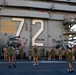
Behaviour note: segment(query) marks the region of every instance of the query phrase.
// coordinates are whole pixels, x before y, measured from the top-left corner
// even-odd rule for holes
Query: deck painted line
[[[68,63],[68,61],[39,61],[39,63],[57,63],[61,64],[64,63]],[[32,61],[20,61],[18,62],[14,62],[17,63],[35,63]],[[0,62],[1,65],[3,63],[4,64],[9,62]],[[76,61],[72,62],[75,63],[76,63]]]

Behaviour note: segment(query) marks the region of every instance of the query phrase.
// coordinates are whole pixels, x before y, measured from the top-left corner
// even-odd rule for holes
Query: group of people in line
[[[57,52],[58,54],[59,60],[63,60],[62,59],[63,54],[65,57],[67,61],[68,59],[68,65],[69,69],[68,67],[68,72],[73,72],[72,61],[73,60],[75,60],[75,49],[73,48],[68,48],[64,51],[64,55],[63,53],[62,47],[59,47],[57,51],[59,51]],[[15,62],[14,62],[16,58],[16,52],[15,48],[14,48],[11,46],[7,47],[9,48],[4,47],[3,49],[4,53],[4,60],[8,60],[9,64],[9,66],[7,67],[11,68],[11,62],[13,64],[14,68],[16,67]],[[28,51],[28,57],[31,61],[32,57],[33,57],[34,64],[32,65],[38,65],[38,53],[37,46],[35,45],[30,49]],[[52,49],[47,50],[46,55],[47,53],[48,60],[53,60],[51,59],[55,60],[56,52],[55,53],[56,50],[54,48],[50,48]],[[23,59],[24,53],[22,46],[20,49],[19,47],[19,55],[20,59]],[[44,48],[42,48],[40,53],[43,61],[44,59],[45,61],[45,52]]]
[[[68,72],[70,72],[70,73],[74,71],[73,69],[72,62],[74,59],[75,61],[75,49],[71,47],[68,47],[65,51],[63,55],[62,48],[60,47],[59,46],[58,51],[59,60],[62,60],[62,56],[64,55],[66,59],[67,61],[68,59]],[[54,48],[52,48],[47,51],[48,56],[48,60],[52,60],[51,59],[55,60],[55,56],[56,54]],[[38,66],[38,56],[36,44],[33,48],[34,52],[34,65],[36,65],[37,64]],[[45,58],[45,52],[44,47],[41,52],[42,60],[46,59]],[[30,60],[32,56],[31,51],[32,53],[32,49],[28,50],[30,51],[29,54],[29,58]]]

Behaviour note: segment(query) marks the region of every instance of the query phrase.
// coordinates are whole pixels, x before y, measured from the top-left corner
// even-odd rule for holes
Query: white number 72
[[[44,28],[44,26],[43,22],[44,24],[43,20],[38,20],[34,19],[32,22],[32,24],[36,25],[37,22],[39,22],[41,26],[38,32],[33,36],[32,41],[32,46],[36,45],[39,46],[43,46],[43,43],[36,43],[35,41],[38,36],[43,32]],[[19,36],[21,32],[22,28],[24,24],[24,19],[22,18],[12,18],[13,21],[20,21],[20,24],[16,34],[16,36]]]

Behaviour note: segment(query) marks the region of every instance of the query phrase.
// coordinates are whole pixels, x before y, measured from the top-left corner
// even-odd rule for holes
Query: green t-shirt
[[[16,50],[13,50],[12,54],[15,55],[16,55]]]
[[[69,52],[68,55],[68,62],[71,63],[72,63],[72,52]]]
[[[37,48],[33,48],[34,54],[34,56],[37,56],[39,54],[37,52]]]
[[[28,50],[29,56],[32,56],[32,51],[30,50]]]
[[[75,56],[75,52],[73,50],[72,55],[73,56]]]
[[[62,55],[62,50],[60,48],[59,52],[59,55]]]
[[[43,50],[41,50],[41,56],[45,56],[45,51]]]
[[[51,51],[48,51],[48,56],[51,55]]]
[[[8,50],[7,54],[9,55],[7,56],[12,56],[13,51],[11,47],[9,47]]]

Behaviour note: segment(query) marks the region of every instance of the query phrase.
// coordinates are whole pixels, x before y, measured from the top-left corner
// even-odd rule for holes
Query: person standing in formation
[[[15,64],[14,59],[13,50],[12,46],[9,46],[8,49],[7,54],[8,56],[8,60],[9,66],[7,67],[11,68],[11,64],[13,64],[14,68],[16,67]]]
[[[20,59],[23,60],[23,56],[24,52],[23,53],[23,48],[22,46],[19,50]]]
[[[65,59],[67,60],[68,58],[68,50],[67,48],[64,52]]]
[[[62,47],[59,47],[58,52],[59,56],[59,60],[62,60]]]
[[[28,52],[29,58],[31,61],[32,57],[32,49],[29,49]]]
[[[48,52],[48,60],[51,60],[51,49],[49,49]]]
[[[4,60],[7,60],[7,48],[5,47],[3,48],[4,54]]]
[[[55,51],[53,47],[51,50],[51,56],[54,61],[55,59]]]
[[[45,60],[45,51],[43,47],[41,50],[41,56],[42,60]]]
[[[33,49],[33,53],[34,57],[33,55],[34,64],[32,65],[38,65],[38,53],[36,45],[34,45]]]
[[[72,48],[68,48],[68,72],[73,72],[74,70],[73,71],[72,60]]]
[[[17,49],[13,48],[13,53],[12,51],[13,57],[13,59],[16,60],[16,50]]]

